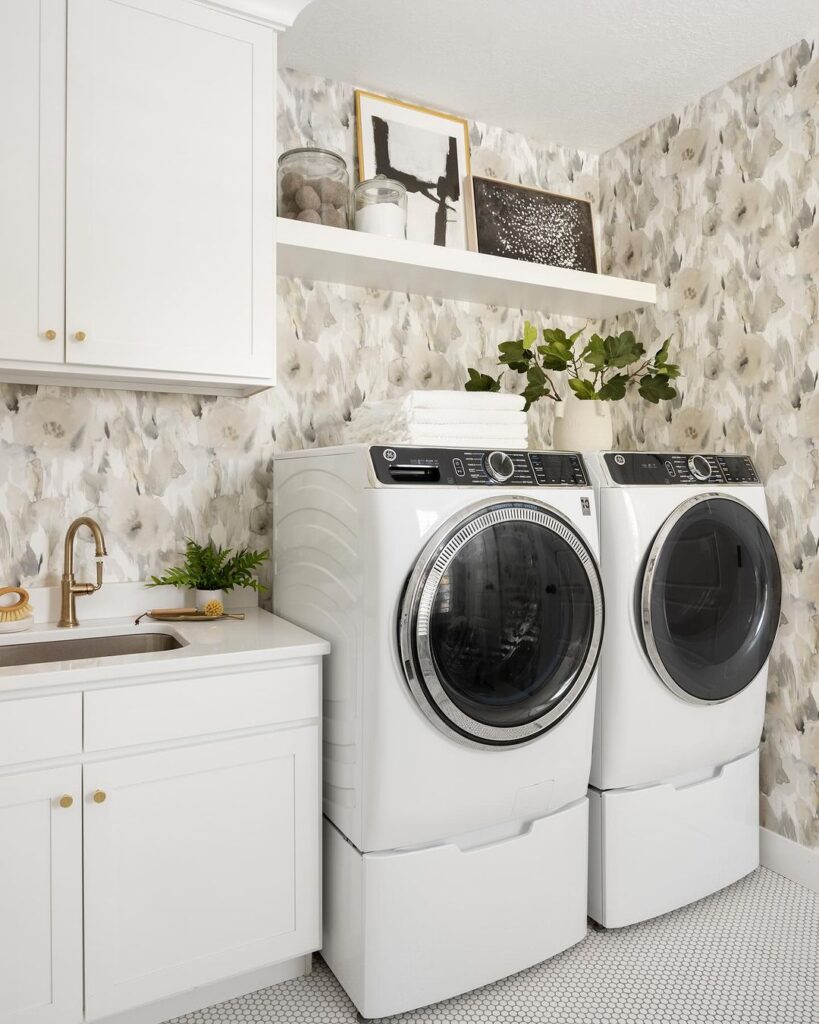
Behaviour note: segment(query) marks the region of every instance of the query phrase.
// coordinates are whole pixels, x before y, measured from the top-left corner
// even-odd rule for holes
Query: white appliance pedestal
[[[522,825],[518,834],[478,846],[452,840],[437,845],[414,849],[362,854],[325,818],[324,830],[324,942],[322,954],[364,1018],[386,1017],[443,1000],[482,986],[532,966],[583,940],[587,930],[587,897],[588,801],[584,798],[558,812]]]
[[[715,892],[747,875],[759,865],[759,749],[716,768],[704,779],[617,790],[590,789],[589,915],[607,929],[626,926],[672,911]]]

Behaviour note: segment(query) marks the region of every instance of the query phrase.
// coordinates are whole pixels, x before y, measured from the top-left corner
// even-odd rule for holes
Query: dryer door
[[[766,663],[777,630],[781,599],[781,580],[778,559],[767,528],[757,515],[739,500],[725,495],[705,494],[694,497],[677,508],[657,534],[648,556],[639,600],[645,649],[660,678],[678,695],[689,701],[710,703],[725,701],[748,686]]]
[[[602,587],[594,557],[578,533],[551,508],[535,500],[494,500],[471,507],[439,530],[422,552],[405,590],[398,627],[402,662],[412,694],[428,718],[442,731],[468,744],[506,746],[528,742],[557,723],[581,696],[594,669],[600,649],[603,621]]]

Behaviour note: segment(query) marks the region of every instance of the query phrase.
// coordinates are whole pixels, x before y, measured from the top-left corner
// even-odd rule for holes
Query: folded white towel
[[[509,426],[495,423],[473,424],[463,422],[440,425],[417,423],[411,421],[406,424],[405,430],[408,436],[419,441],[432,442],[439,440],[443,444],[445,438],[452,436],[478,436],[491,435],[495,437],[513,440],[523,437],[528,437],[528,429],[526,424]]]
[[[349,443],[361,442],[393,444],[415,444],[432,446],[503,448],[526,448],[528,441],[528,420],[522,409],[524,402],[521,396],[443,391],[435,392],[414,391],[402,398],[366,403],[355,410],[343,433],[343,440]],[[454,400],[453,405],[416,405],[432,395],[438,400]],[[495,399],[501,399],[500,408]]]
[[[453,448],[499,450],[505,451],[522,450],[528,449],[528,438],[523,437],[513,440],[494,437],[490,434],[484,434],[477,436],[471,434],[464,436],[453,435],[438,439],[435,443],[409,437],[401,437],[385,439],[369,443],[377,443],[418,445],[424,447],[449,447]]]
[[[527,421],[527,415],[522,411],[509,410],[417,408],[413,407],[405,411],[408,422],[414,423],[446,426],[452,424],[475,424],[482,425],[490,423],[506,426],[526,427]]]
[[[522,411],[526,402],[522,396],[507,393],[475,392],[448,390],[413,390],[407,394],[403,400],[411,409],[465,409],[489,411]]]

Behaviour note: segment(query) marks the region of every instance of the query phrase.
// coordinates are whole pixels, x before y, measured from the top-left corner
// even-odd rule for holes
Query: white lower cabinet
[[[0,778],[0,1023],[5,1024],[77,1024],[83,1017],[82,954],[83,941],[81,769],[79,765],[25,773]]]
[[[7,759],[0,758],[0,1024],[80,1024],[85,1021],[141,1020],[157,1022],[220,1000],[226,986],[234,995],[304,971],[304,958],[321,946],[320,861],[320,663],[316,661],[200,679],[198,695],[180,691],[178,680],[25,699],[0,699],[0,740],[22,732],[38,742],[5,744]],[[220,734],[212,709],[223,706]],[[120,719],[131,716],[136,729],[124,730]],[[186,695],[188,717],[177,714]],[[43,768],[31,770],[39,757]]]
[[[85,769],[85,842],[86,1018],[94,1019],[304,953],[319,946],[319,817],[315,810],[318,783],[317,726],[305,728],[88,764]]]

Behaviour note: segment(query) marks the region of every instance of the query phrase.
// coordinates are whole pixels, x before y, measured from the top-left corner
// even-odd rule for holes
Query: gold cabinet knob
[[[74,801],[72,795],[64,794],[59,800],[59,806],[66,809],[71,807]]]
[[[82,331],[77,331],[74,335],[74,339],[79,342],[86,340],[86,332]]]
[[[97,789],[93,794],[92,798],[95,803],[100,804],[105,802],[107,795],[104,791]]]
[[[45,331],[44,336],[46,340],[51,341],[55,340],[57,336],[56,330],[50,329]]]

